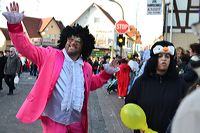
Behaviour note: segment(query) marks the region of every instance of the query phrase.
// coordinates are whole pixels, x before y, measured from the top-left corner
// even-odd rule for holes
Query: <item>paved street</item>
[[[89,103],[89,133],[132,133],[134,132],[130,130],[123,126],[123,125],[120,120],[119,113],[120,109],[124,103],[123,99],[118,99],[115,91],[109,95],[106,91],[103,86],[102,89],[100,89],[96,91],[91,93]],[[5,89],[0,92],[0,108],[1,106],[0,113],[0,133],[41,133],[42,131],[39,121],[29,125],[23,124],[17,120],[15,116],[17,112],[24,100],[28,92],[29,92],[33,85],[35,81],[35,77],[31,76],[29,76],[29,73],[23,73],[20,78],[20,82],[17,86],[13,96],[7,96],[8,91],[8,87],[3,82],[3,88]]]

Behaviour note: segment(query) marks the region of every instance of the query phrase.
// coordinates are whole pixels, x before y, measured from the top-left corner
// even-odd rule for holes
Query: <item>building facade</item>
[[[64,26],[61,21],[57,21],[54,17],[48,18],[37,18],[29,17],[25,16],[22,22],[25,34],[29,37],[30,40],[34,45],[41,46],[45,47],[48,46],[56,47],[57,43],[57,42],[59,39],[60,33],[64,28]],[[0,28],[0,50],[4,51],[9,49],[9,48],[13,46],[12,41],[11,43],[7,28]]]
[[[200,8],[200,1],[198,0],[173,0],[173,3],[165,3],[165,19],[163,31],[164,37],[164,39],[171,41],[176,45],[174,46],[180,46],[186,49],[190,48],[189,47],[189,44],[193,43],[198,42],[198,37],[194,35],[192,28],[192,24],[198,22],[200,22],[200,14],[199,16]]]

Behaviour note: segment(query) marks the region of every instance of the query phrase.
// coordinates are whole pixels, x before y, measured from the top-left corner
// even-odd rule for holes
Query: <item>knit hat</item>
[[[172,56],[174,57],[175,53],[175,48],[173,44],[167,41],[159,41],[157,42],[151,47],[150,54],[151,57],[160,53],[168,53]]]

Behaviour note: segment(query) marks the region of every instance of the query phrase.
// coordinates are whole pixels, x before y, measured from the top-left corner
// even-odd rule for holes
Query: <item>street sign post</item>
[[[126,33],[128,31],[129,27],[128,23],[124,20],[119,20],[115,25],[115,30],[120,34]]]
[[[123,36],[123,34],[127,32],[129,28],[129,27],[128,23],[124,20],[120,20],[116,23],[115,24],[115,30],[120,34],[118,35],[122,34],[122,38]],[[118,39],[117,42],[117,43],[121,45],[119,45],[120,49],[120,56],[122,56],[122,46],[123,48],[122,42],[120,43]],[[122,40],[124,44],[125,40],[125,39],[124,38]]]

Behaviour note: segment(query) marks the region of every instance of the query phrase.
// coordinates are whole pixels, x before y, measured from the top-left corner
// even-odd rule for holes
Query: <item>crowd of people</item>
[[[178,109],[179,105],[184,97],[192,92],[200,85],[199,78],[200,70],[196,69],[200,67],[200,44],[196,43],[190,44],[188,51],[181,47],[176,47],[171,43],[167,41],[158,41],[149,49],[144,48],[144,52],[140,53],[135,53],[128,57],[124,58],[118,57],[120,70],[112,76],[114,76],[109,84],[110,84],[107,89],[109,89],[109,95],[111,90],[117,91],[118,98],[125,99],[125,104],[130,103],[135,103],[141,106],[144,110],[146,114],[147,118],[147,122],[150,128],[161,133],[170,133],[173,119],[177,109]],[[184,132],[179,128],[173,127],[173,132],[178,133],[178,130]],[[95,66],[97,69],[99,68],[97,64],[101,64],[96,60]],[[185,127],[187,121],[182,122]],[[113,84],[112,80],[118,83],[117,84]],[[192,101],[190,101],[191,106],[192,105]],[[91,63],[92,67],[93,65],[92,61]],[[140,132],[139,130],[134,132]],[[107,61],[109,62],[110,57]],[[195,107],[199,104],[197,103]],[[193,95],[197,97],[198,97],[194,94]],[[97,71],[101,71],[100,69]],[[177,121],[179,121],[180,117]]]
[[[165,41],[156,41],[150,49],[145,48],[141,54],[135,53],[129,58],[118,56],[112,59],[107,55],[100,58],[96,57],[93,59],[90,58],[92,50],[94,49],[95,40],[94,36],[90,33],[88,27],[83,27],[78,24],[71,26],[66,26],[60,35],[57,49],[49,47],[48,48],[38,47],[32,44],[24,33],[22,23],[24,14],[19,12],[19,5],[13,1],[3,14],[7,20],[8,24],[8,30],[12,41],[14,45],[6,55],[0,50],[1,76],[0,89],[2,89],[2,79],[4,78],[6,83],[9,87],[9,91],[8,95],[13,95],[14,85],[14,77],[20,73],[20,66],[25,65],[25,70],[29,69],[31,65],[27,63],[29,60],[33,62],[33,70],[32,75],[36,75],[39,69],[39,74],[34,86],[16,115],[17,118],[24,123],[31,123],[39,119],[42,124],[43,133],[88,133],[88,115],[87,110],[89,94],[90,92],[102,87],[111,77],[115,82],[113,90],[116,90],[119,98],[125,100],[125,104],[134,103],[140,106],[145,111],[147,123],[149,128],[160,133],[196,133],[200,130],[198,124],[200,120],[199,91],[200,61],[200,43],[191,44],[187,52],[181,47],[175,47],[171,42]],[[28,60],[22,62],[16,52],[16,48],[19,53],[24,55]],[[142,133],[145,131],[137,130],[135,132]]]

